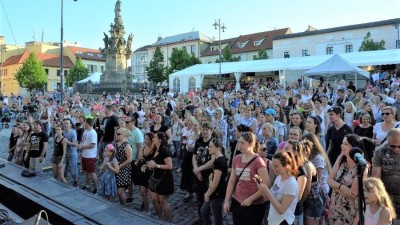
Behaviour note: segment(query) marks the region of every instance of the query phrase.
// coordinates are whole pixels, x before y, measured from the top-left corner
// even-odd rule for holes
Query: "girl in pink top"
[[[238,141],[238,147],[242,154],[236,156],[233,160],[231,173],[227,188],[224,205],[224,212],[227,214],[231,208],[233,219],[233,225],[246,224],[262,224],[266,205],[265,201],[253,180],[257,174],[261,178],[263,183],[269,186],[271,185],[264,160],[256,153],[257,149],[255,149],[256,139],[255,135],[250,132],[243,132]],[[231,199],[231,206],[229,203]]]

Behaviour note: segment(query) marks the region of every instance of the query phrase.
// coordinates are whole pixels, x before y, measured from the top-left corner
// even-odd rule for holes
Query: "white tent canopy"
[[[229,74],[253,72],[266,72],[279,71],[285,74],[285,71],[302,70],[308,70],[316,66],[321,64],[333,56],[331,55],[316,55],[318,56],[313,56],[290,58],[282,58],[250,61],[232,62],[222,63],[221,68],[221,74]],[[179,79],[179,82],[175,82],[180,88],[180,92],[187,92],[189,88],[189,81],[195,79],[195,87],[202,87],[203,78],[206,76],[211,76],[219,74],[219,63],[214,63],[212,64],[201,64],[195,65],[171,74],[169,80],[170,90],[174,89],[174,80]],[[338,55],[352,65],[357,66],[368,66],[379,65],[400,64],[400,49],[392,49],[390,50],[386,50],[362,52],[343,53]]]
[[[96,72],[94,73],[88,74],[90,75],[86,78],[82,80],[76,82],[79,83],[86,83],[90,81],[93,83],[100,83],[100,76],[103,74],[100,72]]]
[[[336,77],[341,77],[345,75],[346,79],[357,79],[358,77],[365,78],[369,78],[369,74],[368,72],[357,67],[351,64],[339,55],[337,53],[324,62],[317,66],[316,66],[311,69],[306,71],[304,75],[313,79],[318,79],[321,77],[329,77],[327,78]]]

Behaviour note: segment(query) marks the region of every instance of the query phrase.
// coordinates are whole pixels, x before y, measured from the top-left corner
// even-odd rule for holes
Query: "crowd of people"
[[[150,214],[150,201],[159,218],[170,222],[172,213],[169,198],[178,187],[187,194],[183,200],[187,205],[195,195],[198,208],[198,218],[193,224],[223,224],[224,215],[232,216],[234,224],[289,224],[304,225],[323,224],[338,225],[349,224],[356,225],[360,220],[358,212],[363,209],[366,224],[399,224],[400,204],[400,93],[397,77],[394,73],[356,90],[352,82],[341,81],[336,85],[326,85],[322,79],[320,85],[314,88],[303,88],[300,81],[287,89],[272,80],[255,80],[245,89],[238,91],[224,90],[224,85],[216,85],[208,89],[191,91],[185,94],[145,95],[138,97],[128,92],[113,96],[105,93],[98,99],[82,99],[78,92],[68,98],[62,106],[56,99],[48,96],[37,96],[30,101],[28,112],[21,111],[26,118],[18,119],[10,137],[9,150],[9,160],[41,173],[44,157],[51,157],[54,177],[65,183],[70,180],[72,186],[78,186],[77,179],[81,170],[85,176],[85,183],[81,188],[98,194],[110,200],[118,198],[122,205],[131,204],[135,187],[140,189],[143,211]],[[351,157],[350,151],[355,147],[361,149],[367,165],[362,168],[365,208],[359,209],[358,199],[359,193],[357,171],[359,162]],[[52,156],[47,156],[49,137],[53,137],[54,149]],[[173,186],[177,173],[182,173],[179,187]],[[389,82],[379,82],[389,77]]]

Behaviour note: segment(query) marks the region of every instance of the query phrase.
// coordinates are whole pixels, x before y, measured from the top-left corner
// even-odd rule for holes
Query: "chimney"
[[[308,25],[308,27],[306,31],[308,32],[315,31],[318,29],[316,28],[315,28],[310,25]]]
[[[159,36],[158,35],[157,42],[162,40],[162,38],[163,37]]]

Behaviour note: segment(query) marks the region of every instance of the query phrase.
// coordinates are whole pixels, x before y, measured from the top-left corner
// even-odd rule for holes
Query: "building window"
[[[49,69],[45,69],[46,76],[47,75],[49,75]]]
[[[97,65],[93,65],[93,72],[97,72]]]
[[[191,54],[195,54],[195,45],[191,45]]]
[[[104,66],[101,66],[101,72],[104,72]]]
[[[189,87],[188,85],[189,89],[188,91],[192,91],[191,90],[195,91],[196,89],[196,79],[194,77],[190,77],[192,78],[189,78]]]
[[[308,50],[302,50],[302,54],[303,58],[305,56],[310,56],[308,52]]]
[[[289,52],[284,52],[284,58],[290,58],[290,56]]]
[[[327,47],[326,50],[326,54],[328,55],[333,54],[333,47]]]
[[[353,52],[353,45],[346,45],[345,48],[345,52],[348,53]]]
[[[262,44],[265,38],[263,38],[259,40],[253,42],[254,46],[258,46]]]
[[[400,40],[396,40],[396,49],[400,49]]]
[[[68,70],[64,70],[64,75],[63,73],[64,77],[68,76]]]
[[[173,87],[174,91],[178,92],[179,94],[180,90],[180,79],[178,78],[174,78],[173,83]]]
[[[57,76],[60,76],[60,70],[57,70]]]

